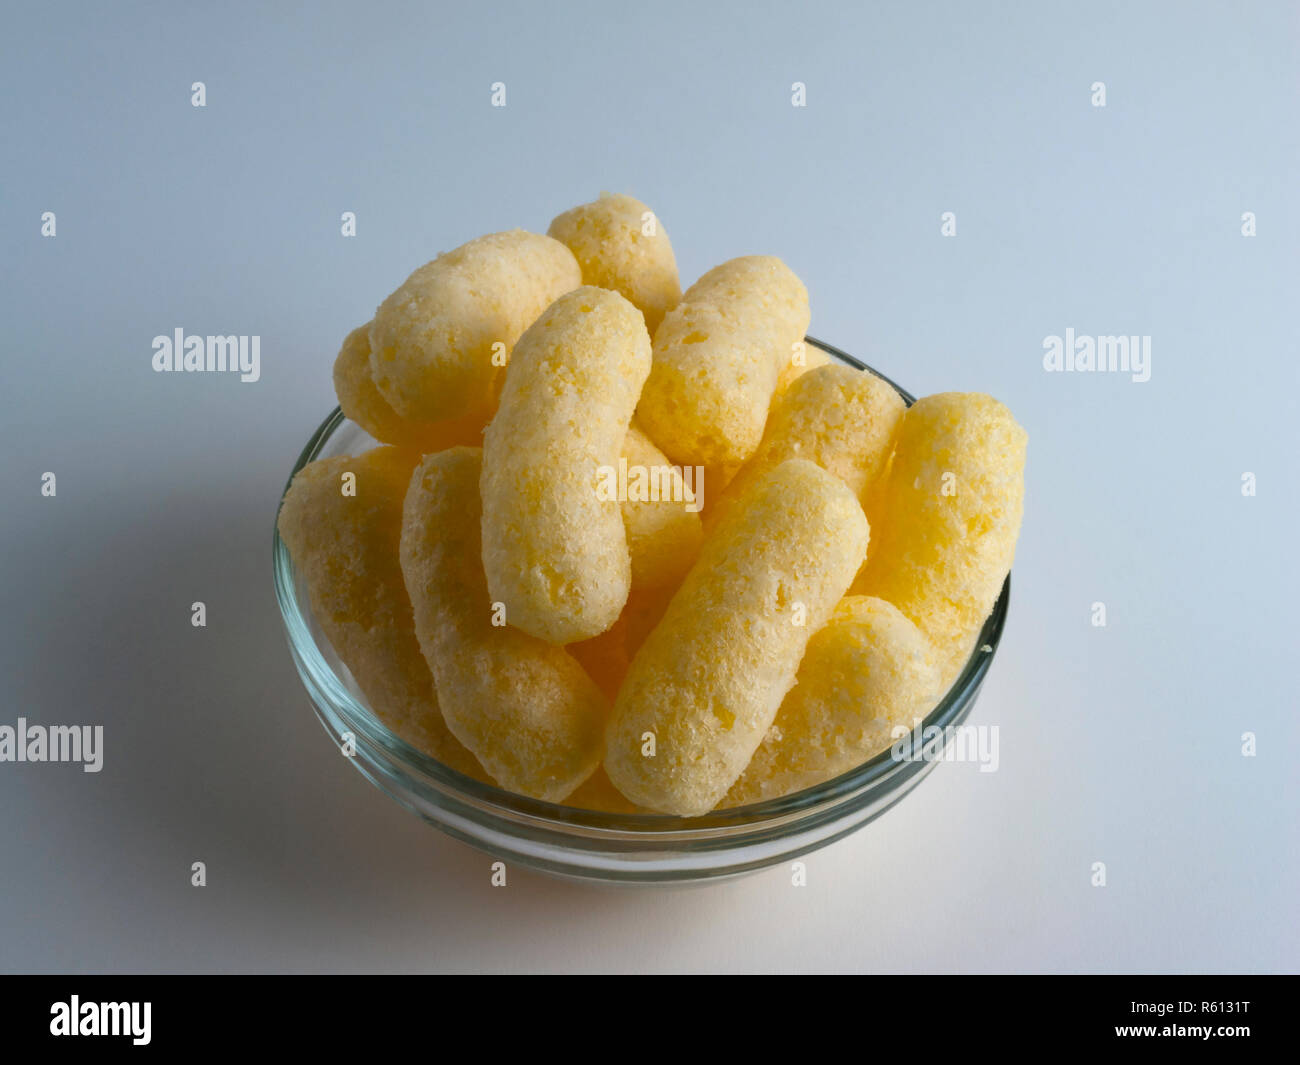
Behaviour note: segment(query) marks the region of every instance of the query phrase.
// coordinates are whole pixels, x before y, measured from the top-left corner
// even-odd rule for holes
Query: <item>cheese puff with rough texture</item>
[[[754,256],[732,260],[708,272],[687,291],[679,305],[667,314],[655,334],[653,366],[638,407],[638,418],[650,437],[676,462],[693,465],[737,465],[750,457],[760,442],[767,413],[780,376],[788,364],[794,344],[803,339],[809,320],[807,292],[800,281],[778,258]]]
[[[802,342],[800,348],[796,353],[792,351],[790,359],[780,371],[774,397],[778,397],[796,380],[804,374],[812,370],[832,363],[831,356],[825,351],[812,343]]]
[[[975,639],[994,604],[1013,561],[1023,510],[1024,470],[1027,436],[1006,407],[988,395],[973,393],[943,393],[920,398],[905,414],[890,471],[879,501],[879,522],[869,563],[852,590],[893,602],[928,638],[935,649],[944,686],[950,685],[970,656]]]
[[[434,423],[414,422],[399,416],[374,384],[370,365],[369,324],[354,330],[346,337],[334,364],[333,379],[337,398],[344,414],[377,440],[423,453],[440,450],[460,444],[481,445],[485,417],[472,415]]]
[[[598,200],[574,208],[556,217],[548,228],[548,235],[562,242],[572,251],[581,268],[583,283],[619,292],[643,312],[648,331],[652,335],[666,312],[680,301],[681,291],[675,258],[669,239],[658,218],[646,219],[654,213],[643,203],[627,195],[603,194]],[[649,221],[653,221],[653,233],[647,234],[645,230]]]
[[[868,372],[837,364],[823,366],[805,373],[774,401],[760,446],[707,514],[706,527],[711,528],[755,478],[788,458],[806,458],[841,479],[862,503],[887,466],[905,410],[905,403],[892,386]]]
[[[628,497],[621,504],[631,563],[631,589],[637,590],[649,589],[680,581],[699,553],[703,530],[694,490],[686,485],[680,467],[674,465],[636,425],[631,424],[624,439],[622,453],[628,468]]]
[[[634,659],[614,707],[607,733],[606,772],[619,791],[633,802],[661,812],[690,816],[705,814],[721,800],[748,764],[792,685],[809,637],[824,625],[858,569],[867,549],[868,527],[860,505],[843,482],[808,461],[795,459],[767,471],[705,540],[701,555]],[[653,755],[642,754],[649,733],[653,738]]]
[[[796,344],[804,341],[810,321],[808,294],[804,285],[788,266],[777,257],[756,255],[734,258],[714,267],[699,278],[683,297],[683,302],[709,303],[740,322],[757,316],[763,320],[765,338],[769,343],[774,363],[779,372],[789,364]]]
[[[413,473],[406,498],[400,548],[401,566],[414,610],[416,634],[435,679],[446,725],[503,787],[531,797],[558,802],[570,795],[599,765],[608,703],[592,679],[569,653],[507,625],[494,625],[494,612],[480,563],[480,508],[478,490],[482,461],[481,449],[461,447],[426,456]]]
[[[296,567],[306,578],[313,615],[338,655],[353,676],[375,715],[401,738],[443,764],[483,781],[487,777],[476,760],[449,731],[440,712],[431,673],[417,643],[411,606],[399,566],[398,551],[404,494],[419,454],[384,446],[356,456],[338,456],[312,462],[297,473],[284,499],[278,518],[278,528]],[[350,473],[355,479],[355,495],[344,495],[344,475]]]
[[[741,777],[733,784],[722,806],[737,806],[777,798],[831,779],[862,764],[894,742],[893,728],[901,725],[909,730],[931,710],[943,692],[932,648],[920,631],[892,604],[870,597],[849,596],[840,601],[827,625],[810,639],[793,687],[783,701],[773,723]]]
[[[570,250],[553,238],[516,230],[479,237],[417,269],[377,310],[369,332],[371,366],[374,384],[399,416],[418,422],[437,422],[460,417],[488,417],[505,367],[494,356],[494,344],[501,343],[507,354],[523,331],[559,296],[581,285],[581,272]]]
[[[497,413],[485,432],[482,484],[484,566],[493,600],[505,604],[509,623],[534,636],[562,645],[587,639],[609,629],[624,607],[631,582],[631,562],[620,503],[598,491],[602,468],[616,470],[636,400],[650,367],[650,344],[641,313],[616,292],[584,286],[558,299],[518,340]]]
[[[673,460],[683,465],[702,465],[710,468],[741,465],[758,446],[778,376],[763,338],[755,327],[729,320],[712,305],[683,303],[667,315],[656,333],[653,368],[637,409],[638,418],[648,433]]]

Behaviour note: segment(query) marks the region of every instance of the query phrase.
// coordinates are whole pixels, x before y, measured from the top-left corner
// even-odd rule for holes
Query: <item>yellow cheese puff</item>
[[[831,779],[862,764],[894,742],[893,729],[898,725],[910,729],[932,709],[943,691],[932,648],[916,626],[891,604],[876,598],[851,596],[841,600],[827,625],[810,639],[794,685],[745,771],[728,792],[723,806],[737,806],[777,798]]]
[[[883,472],[893,448],[906,405],[891,385],[870,373],[838,364],[822,366],[802,375],[774,401],[759,449],[731,482],[720,500],[707,512],[706,525],[710,529],[756,477],[788,458],[806,458],[841,479],[861,502]]]
[[[1024,471],[1027,436],[1004,405],[987,395],[975,393],[943,393],[922,398],[906,412],[888,477],[879,500],[879,523],[869,562],[853,591],[893,602],[928,638],[935,649],[944,685],[950,685],[969,658],[979,631],[988,616],[1012,564],[1023,511]]]
[[[552,238],[517,230],[479,237],[417,269],[376,311],[369,333],[373,382],[398,415],[416,422],[437,422],[459,417],[486,417],[491,410],[509,352],[520,335],[557,297],[581,285],[581,272],[570,250]]]
[[[313,615],[343,663],[352,674],[375,715],[402,739],[449,767],[481,780],[487,778],[478,763],[447,729],[439,709],[432,676],[417,643],[411,606],[399,567],[398,552],[404,494],[418,454],[384,446],[356,456],[339,456],[312,462],[297,473],[285,497],[278,518],[278,528],[296,567],[306,579]]]
[[[683,301],[709,304],[736,318],[746,320],[761,318],[771,343],[771,354],[779,372],[789,364],[796,345],[803,341],[810,322],[810,314],[807,290],[798,277],[778,257],[753,255],[734,258],[714,267],[699,278],[683,297]]]
[[[632,802],[662,812],[691,816],[706,813],[721,800],[749,762],[792,684],[810,635],[825,623],[865,557],[869,529],[859,503],[841,481],[806,460],[793,459],[777,466],[755,482],[737,507],[707,537],[699,558],[634,659],[613,710],[607,734],[606,770],[617,789]]]
[[[648,331],[652,335],[666,312],[680,301],[681,291],[675,258],[667,234],[659,220],[647,206],[630,196],[605,194],[595,201],[576,207],[556,217],[548,228],[548,235],[565,244],[573,253],[581,267],[583,283],[619,292],[643,312]]]
[[[485,432],[482,483],[484,568],[493,600],[505,604],[510,624],[552,643],[567,644],[590,638],[611,627],[624,607],[631,582],[631,561],[620,503],[599,491],[603,470],[616,469],[637,398],[650,367],[650,344],[640,312],[619,294],[586,285],[558,299],[527,331],[517,344],[497,413]]]
[[[802,341],[809,321],[807,292],[801,282],[778,258],[751,256],[732,260],[709,271],[685,293],[680,304],[665,316],[654,337],[654,362],[638,406],[638,418],[650,437],[676,462],[689,465],[739,465],[757,449],[779,376],[788,364],[795,344]]]
[[[348,333],[334,364],[333,377],[336,394],[343,414],[377,440],[412,450],[422,454],[440,450],[459,444],[480,445],[486,419],[480,414],[433,423],[411,421],[398,415],[374,384],[370,363],[369,328],[368,324]]]
[[[600,690],[568,652],[504,624],[489,597],[480,562],[480,509],[478,489],[483,453],[477,448],[457,447],[425,457],[413,473],[405,504],[400,553],[402,570],[414,610],[416,634],[435,679],[446,725],[504,788],[539,799],[560,802],[590,776],[601,760],[602,731],[608,705]]]

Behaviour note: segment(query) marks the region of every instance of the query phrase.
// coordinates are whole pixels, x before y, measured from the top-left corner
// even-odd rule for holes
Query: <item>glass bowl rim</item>
[[[689,817],[654,813],[613,813],[563,805],[525,796],[466,776],[434,759],[397,736],[351,692],[324,655],[299,604],[296,571],[278,531],[278,510],[294,477],[308,463],[315,460],[336,431],[348,421],[337,406],[316,429],[298,456],[280,497],[273,534],[273,573],[277,602],[293,653],[326,679],[331,708],[404,765],[455,796],[509,819],[531,821],[550,829],[595,833],[610,832],[625,840],[629,834],[677,839],[697,837],[716,829],[728,834],[737,830],[768,828],[804,814],[817,814],[858,795],[868,801],[876,795],[873,786],[886,782],[902,765],[887,747],[860,765],[822,783],[777,798]],[[943,729],[960,718],[978,691],[1000,644],[1009,604],[1011,578],[1009,574],[960,674],[912,734],[914,750],[931,728]],[[894,388],[908,407],[916,398],[884,374],[846,352],[810,335],[805,340],[844,364],[873,374]]]

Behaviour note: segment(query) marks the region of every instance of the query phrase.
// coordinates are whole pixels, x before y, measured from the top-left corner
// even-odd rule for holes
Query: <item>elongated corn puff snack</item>
[[[581,272],[571,252],[558,241],[520,229],[477,238],[417,269],[379,307],[369,328],[370,358],[374,384],[399,416],[417,422],[437,422],[460,417],[486,417],[492,408],[507,358],[519,336],[555,298],[581,285]]]
[[[681,291],[675,257],[666,232],[658,219],[645,204],[628,195],[604,194],[596,201],[576,207],[556,217],[548,228],[548,235],[565,244],[573,253],[581,267],[583,283],[619,292],[643,313],[651,337],[666,312],[680,301]]]
[[[398,415],[374,384],[370,363],[369,328],[368,324],[348,333],[334,364],[333,377],[336,394],[344,414],[377,440],[424,454],[460,444],[480,446],[486,419],[480,414],[433,423],[411,421]]]
[[[412,475],[405,503],[400,546],[401,568],[414,610],[416,636],[434,676],[446,726],[478,759],[500,786],[532,797],[559,802],[568,796],[591,775],[601,761],[602,735],[608,704],[597,686],[568,652],[497,621],[480,564],[480,526],[479,483],[483,453],[476,448],[459,447],[426,456]]]
[[[498,410],[485,433],[482,486],[484,568],[493,600],[505,604],[509,623],[534,636],[562,645],[587,639],[609,629],[624,608],[631,582],[631,563],[621,505],[600,492],[601,469],[616,468],[636,401],[650,367],[650,342],[640,312],[619,294],[586,285],[558,299],[527,331],[517,344]]]
[[[809,637],[825,623],[865,557],[869,528],[858,501],[841,481],[809,462],[795,458],[764,474],[705,542],[701,555],[634,659],[614,707],[607,733],[606,772],[619,791],[632,802],[662,812],[690,816],[706,813],[722,799],[749,762],[792,684]]]
[[[1023,512],[1024,469],[1027,435],[1003,404],[980,393],[942,393],[921,398],[906,412],[888,478],[876,505],[880,516],[869,563],[854,585],[854,592],[878,597],[893,603],[925,634],[935,648],[944,686],[951,684],[971,654],[975,638],[992,608],[1012,564]]]
[[[709,271],[686,292],[680,304],[665,316],[654,336],[654,363],[638,407],[638,417],[650,437],[676,462],[692,465],[721,466],[742,464],[757,450],[777,382],[788,365],[794,345],[803,340],[809,321],[807,292],[801,282],[778,258],[750,256],[728,261]]]
[[[277,525],[295,565],[306,578],[313,614],[328,640],[355,679],[372,711],[399,736],[431,757],[469,776],[486,779],[481,766],[447,729],[438,706],[432,676],[417,643],[411,606],[398,562],[403,497],[418,454],[384,446],[356,456],[339,456],[312,462],[297,473],[283,501]]]
[[[930,643],[897,608],[882,600],[869,597],[849,596],[840,601],[827,625],[810,639],[794,685],[783,701],[773,723],[743,774],[730,789],[722,806],[736,806],[777,798],[831,779],[858,766],[892,744],[894,727],[911,728],[934,707],[943,691]]]
[[[755,478],[787,458],[805,458],[840,478],[861,502],[883,472],[893,450],[905,408],[902,398],[888,383],[870,373],[838,364],[822,366],[802,375],[774,401],[761,444],[749,462],[740,471],[706,517],[710,528]]]

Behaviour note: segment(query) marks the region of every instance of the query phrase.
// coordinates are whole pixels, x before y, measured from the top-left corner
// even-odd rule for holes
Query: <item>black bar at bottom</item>
[[[715,1045],[762,1036],[811,1052],[834,1028],[848,1021],[868,1044],[879,1035],[924,1045],[928,1053],[946,1047],[1100,1048],[1121,1046],[1184,1050],[1200,1044],[1219,1052],[1262,1051],[1295,1031],[1296,977],[1226,976],[848,977],[850,986],[832,991],[801,980],[764,988],[735,975],[651,993],[617,980],[562,985],[555,976],[510,990],[471,985],[469,974],[437,981],[417,976],[7,976],[0,987],[0,1047],[45,1053],[58,1050],[154,1052],[290,1047],[296,1055],[316,1050],[335,1056],[353,1050],[373,1055],[426,1041],[428,1051],[470,1050],[477,1040],[488,1055],[516,1040],[539,1051],[567,1030],[573,1051],[586,1058],[627,1038],[625,1045],[680,1054],[689,1028]],[[824,994],[824,1009],[809,1009]],[[842,1015],[849,1000],[859,1005]]]

